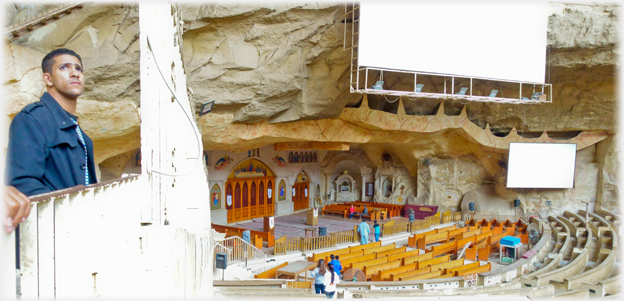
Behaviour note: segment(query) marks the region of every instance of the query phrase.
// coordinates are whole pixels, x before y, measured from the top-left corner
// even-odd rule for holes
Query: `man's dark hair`
[[[43,73],[52,73],[52,68],[54,64],[54,57],[65,54],[68,54],[74,56],[79,60],[81,65],[82,65],[82,61],[80,56],[75,52],[72,50],[64,48],[60,48],[52,51],[47,54],[43,59],[41,64]]]
[[[335,258],[334,254],[331,254],[330,257],[333,261]]]

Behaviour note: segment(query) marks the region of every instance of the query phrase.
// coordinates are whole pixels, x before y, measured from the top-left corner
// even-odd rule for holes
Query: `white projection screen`
[[[548,3],[540,1],[515,2],[507,1],[421,1],[382,2],[360,2],[360,20],[358,58],[358,65],[370,67],[450,74],[455,75],[537,83],[545,83]]]
[[[507,188],[574,188],[574,183],[576,152],[577,144],[541,143],[510,143],[509,152],[507,180]]]

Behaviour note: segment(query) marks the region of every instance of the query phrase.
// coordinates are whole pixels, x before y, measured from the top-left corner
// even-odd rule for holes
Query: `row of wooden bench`
[[[358,216],[363,218],[367,218],[371,220],[382,220],[383,216],[388,216],[387,210],[384,208],[377,208],[368,206],[368,214],[364,215],[361,215],[362,211],[363,211],[364,207],[363,205],[354,205],[355,212],[357,212]],[[322,209],[322,215],[332,214],[336,214],[340,215],[344,218],[349,217],[350,213],[349,214],[350,205],[340,204],[331,204],[329,205],[324,205]],[[381,209],[376,211],[372,209]]]

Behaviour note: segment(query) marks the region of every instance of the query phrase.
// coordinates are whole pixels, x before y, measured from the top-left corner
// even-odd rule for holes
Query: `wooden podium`
[[[318,224],[318,208],[309,208],[307,212],[307,218],[306,225],[313,226],[319,225]]]

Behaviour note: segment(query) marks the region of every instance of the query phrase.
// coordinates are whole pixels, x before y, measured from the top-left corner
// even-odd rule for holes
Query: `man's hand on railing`
[[[4,226],[6,232],[11,233],[17,226],[21,222],[25,221],[29,214],[31,209],[31,203],[29,198],[12,186],[4,186],[4,202],[6,210],[6,216],[3,216]]]

